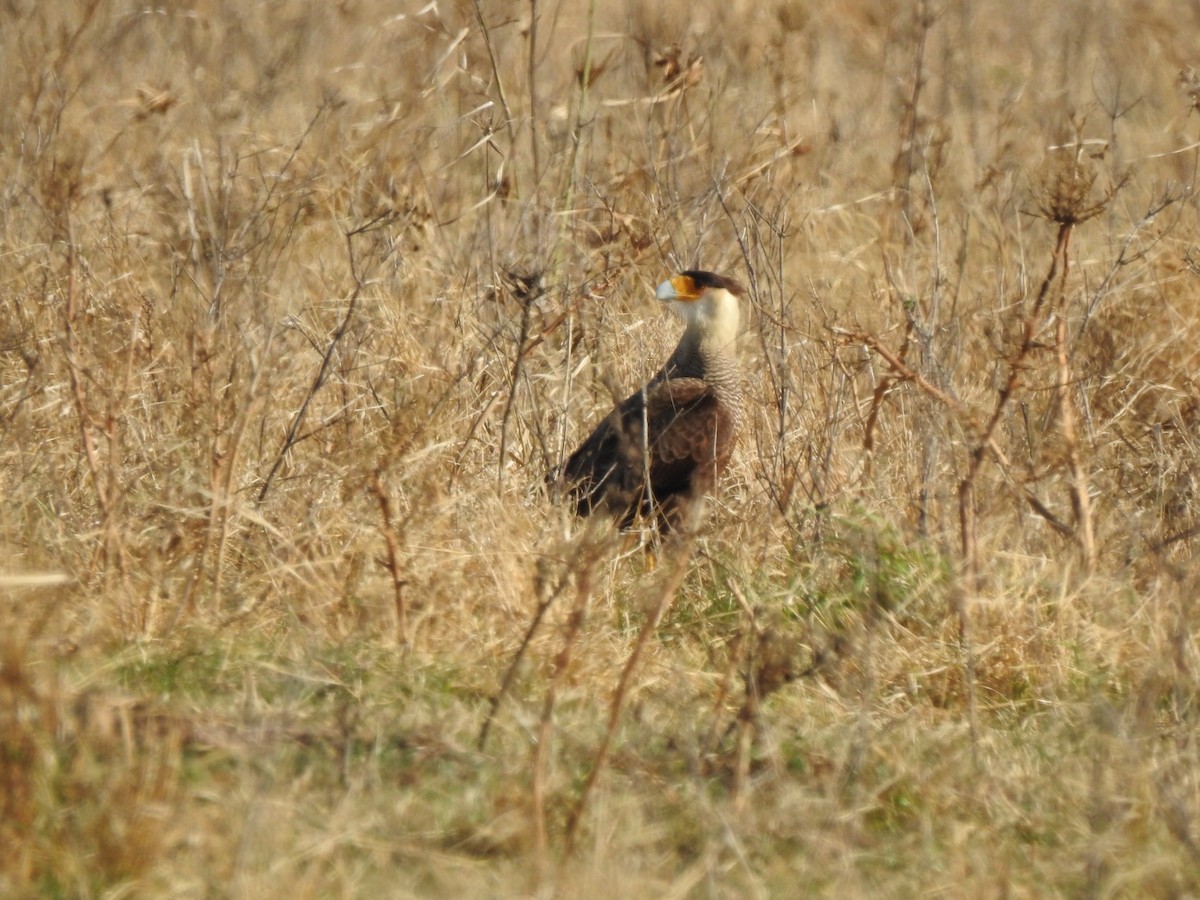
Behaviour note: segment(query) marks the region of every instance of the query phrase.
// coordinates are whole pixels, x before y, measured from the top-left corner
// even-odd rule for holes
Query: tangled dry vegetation
[[[0,717],[0,892],[7,896],[914,896],[1191,896],[1200,892],[1200,715],[1197,601],[1200,253],[1196,248],[1200,10],[1164,0],[1025,9],[1026,4],[725,2],[646,4],[343,2],[17,3],[0,12]],[[543,475],[620,394],[651,373],[677,332],[649,298],[658,279],[692,265],[731,273],[751,288],[741,348],[753,400],[751,423],[706,529],[691,546],[647,553],[638,539],[571,521],[542,494]]]

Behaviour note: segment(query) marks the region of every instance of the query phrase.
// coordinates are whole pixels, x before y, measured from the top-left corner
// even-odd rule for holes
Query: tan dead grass
[[[1195,573],[1197,250],[1194,12],[1153,0],[1124,9],[981,7],[977,4],[682,4],[580,7],[199,2],[161,8],[83,1],[10,6],[0,18],[0,612],[0,894],[19,896],[633,896],[1190,895],[1200,890]],[[542,496],[543,473],[670,349],[672,331],[645,297],[666,271],[695,265],[733,272],[752,286],[741,349],[750,374],[751,424],[689,567],[633,672],[573,848],[565,836],[605,735],[613,693],[672,560],[649,557],[633,538],[612,542],[578,590],[590,535]],[[975,581],[964,566],[959,499],[983,421],[1000,411],[973,484]],[[483,750],[476,738],[543,595],[555,598],[498,706]],[[1065,252],[1054,251],[1064,217],[1074,221]]]

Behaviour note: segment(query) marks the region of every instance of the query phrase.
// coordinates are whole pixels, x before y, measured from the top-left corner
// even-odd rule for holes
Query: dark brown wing
[[[666,381],[651,391],[646,400],[646,416],[650,436],[650,499],[669,513],[680,505],[700,500],[714,489],[718,478],[728,464],[736,442],[735,422],[729,411],[709,385],[698,379],[685,378]]]
[[[568,459],[560,474],[579,515],[588,515],[596,508],[603,507],[624,517],[628,510],[635,508],[643,491],[643,412],[645,408],[643,393],[639,391],[627,398],[606,417]]]
[[[578,448],[563,467],[562,478],[580,516],[602,507],[629,525],[639,512],[646,514],[657,508],[670,526],[676,508],[711,491],[730,458],[736,437],[734,420],[708,384],[697,378],[670,379],[630,396],[607,417]],[[649,472],[650,490],[645,490],[647,468]]]

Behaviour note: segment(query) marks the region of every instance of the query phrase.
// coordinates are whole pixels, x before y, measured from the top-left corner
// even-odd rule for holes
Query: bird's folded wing
[[[647,397],[647,424],[650,437],[651,473],[656,489],[681,488],[680,482],[690,481],[699,469],[704,469],[705,482],[716,476],[727,462],[732,449],[733,420],[711,387],[700,379],[685,378],[668,380],[657,386]]]

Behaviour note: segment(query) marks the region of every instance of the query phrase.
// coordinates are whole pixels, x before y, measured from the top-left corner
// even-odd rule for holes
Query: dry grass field
[[[1198,897],[1200,888],[1200,220],[1195,187],[1200,155],[1200,3],[1175,0],[743,2],[411,2],[11,0],[0,13],[0,895],[7,897]],[[689,544],[575,521],[543,491],[545,473],[670,351],[680,328],[652,299],[658,280],[696,266],[730,274],[749,286],[739,347],[751,395],[750,423],[702,532]]]

